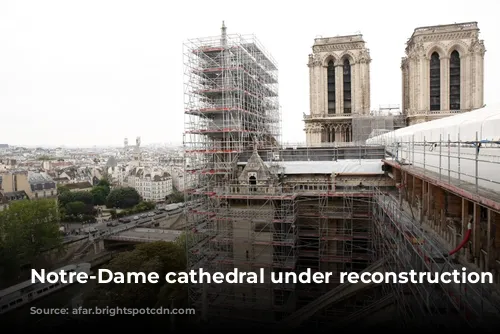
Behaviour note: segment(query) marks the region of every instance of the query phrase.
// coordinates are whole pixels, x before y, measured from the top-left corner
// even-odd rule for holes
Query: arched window
[[[250,191],[255,192],[257,191],[257,186],[256,188],[257,181],[256,177],[252,175],[252,176],[249,177]]]
[[[335,68],[333,60],[330,60],[328,64],[327,71],[327,83],[328,105],[328,114],[335,114],[336,107],[336,103],[335,74]]]
[[[343,65],[343,95],[344,109],[344,113],[351,113],[352,108],[351,103],[351,67],[350,63],[348,59],[345,59]]]
[[[431,54],[430,65],[430,110],[441,110],[440,99],[440,83],[441,79],[440,74],[440,58],[439,53],[435,52]]]
[[[450,110],[460,110],[460,80],[461,82],[460,73],[460,55],[456,50],[451,53],[450,60],[450,93],[449,98]]]

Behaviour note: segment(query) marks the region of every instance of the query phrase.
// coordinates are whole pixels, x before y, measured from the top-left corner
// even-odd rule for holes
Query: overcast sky
[[[362,32],[371,53],[371,106],[374,110],[381,104],[401,104],[401,81],[400,62],[406,42],[416,27],[459,22],[477,21],[487,50],[485,62],[485,103],[498,102],[498,84],[500,51],[500,34],[499,5],[494,1],[342,1],[187,1],[63,0],[59,1],[39,0],[0,0],[0,143],[31,145],[64,145],[68,146],[121,145],[125,136],[132,142],[140,135],[143,143],[181,143],[183,127],[183,73],[182,42],[190,38],[219,35],[222,19],[226,22],[228,33],[255,34],[279,64],[280,96],[283,115],[283,140],[291,142],[304,141],[302,114],[309,113],[308,58],[315,37],[325,37]]]

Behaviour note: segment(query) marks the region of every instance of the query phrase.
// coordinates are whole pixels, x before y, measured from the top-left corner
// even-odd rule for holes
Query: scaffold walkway
[[[295,328],[322,309],[336,302],[346,299],[351,295],[359,292],[374,285],[373,283],[366,284],[360,282],[353,284],[347,282],[339,285],[311,303],[301,308],[279,323],[279,328]],[[383,272],[384,259],[381,259],[368,267],[361,272]]]
[[[375,204],[374,209],[375,224],[383,251],[382,256],[386,256],[389,263],[394,264],[390,271],[401,272],[408,272],[412,270],[419,272],[441,273],[457,271],[462,272],[462,265],[452,262],[447,250],[430,234],[406,212],[402,211],[397,199],[392,195],[376,189],[374,197]],[[454,283],[446,284],[442,282],[431,284],[425,282],[421,284],[408,284],[407,286],[420,300],[423,314],[431,314],[447,308],[446,301],[450,304],[468,325],[472,327],[480,327],[492,315],[500,315],[500,304],[486,284]],[[436,293],[436,287],[439,287],[442,293]]]

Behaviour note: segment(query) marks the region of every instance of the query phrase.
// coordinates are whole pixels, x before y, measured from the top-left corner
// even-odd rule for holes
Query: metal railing
[[[411,110],[407,109],[405,113],[408,116],[430,115],[432,116],[441,115],[445,116],[454,115],[465,112],[470,111],[471,110],[419,110]]]
[[[340,148],[351,147],[355,148],[372,147],[381,147],[384,145],[378,144],[367,144],[363,141],[364,142],[330,142],[312,143],[308,144],[304,142],[286,142],[282,143],[282,148]]]
[[[385,243],[388,253],[396,263],[402,264],[399,268],[433,273],[454,272],[454,269],[462,273],[462,266],[451,262],[446,250],[439,246],[439,242],[423,230],[420,225],[408,214],[402,211],[396,199],[377,189],[374,198],[377,205],[375,209],[375,224]],[[439,286],[444,296],[471,326],[481,324],[482,317],[488,313],[500,313],[500,302],[494,296],[492,287],[487,284],[455,283],[446,284],[440,282],[434,285],[428,284],[410,284],[411,288],[427,305],[429,302],[438,303],[443,301],[435,298],[435,286]],[[432,309],[432,305],[428,305],[427,311]]]
[[[401,141],[395,142],[386,147],[386,151],[392,155],[392,159],[404,164],[422,168],[429,171],[437,173],[440,180],[443,179],[450,183],[457,179],[459,186],[463,181],[474,185],[476,192],[481,187],[497,192],[500,191],[500,150],[500,141],[493,141],[479,140],[479,135],[476,131],[476,140],[472,141],[461,141],[458,133],[458,140],[452,141],[449,134],[445,139],[441,134],[438,141],[432,140],[427,140],[424,135],[423,141],[416,141],[414,136],[406,141]]]
[[[350,184],[344,183],[337,185],[333,183],[312,183],[305,182],[301,183],[292,183],[272,185],[251,185],[233,184],[217,185],[212,188],[214,193],[221,195],[225,194],[230,195],[287,195],[305,193],[315,193],[317,194],[322,193],[326,194],[331,193],[343,193],[348,194],[361,193],[365,193],[369,194],[373,193],[373,189],[366,187],[354,186]],[[208,188],[204,191],[210,192]]]
[[[318,114],[308,115],[304,114],[304,119],[318,119],[318,118],[322,119],[326,119],[344,117],[351,117],[359,115],[358,113],[336,113],[334,114]]]

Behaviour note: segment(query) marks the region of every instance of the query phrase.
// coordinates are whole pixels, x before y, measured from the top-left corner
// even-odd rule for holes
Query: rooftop
[[[49,182],[53,182],[53,179],[47,174],[43,172],[28,172],[28,182],[31,184],[45,183]]]
[[[72,183],[70,183],[65,186],[69,189],[83,189],[92,188],[92,184],[90,182],[86,181],[82,182]]]
[[[331,174],[335,173],[340,174],[346,173],[363,174],[383,174],[382,166],[383,166],[381,159],[347,159],[349,160],[329,161],[291,161],[279,162],[279,166],[284,170],[284,174]],[[265,162],[266,165],[270,166],[270,162]],[[239,165],[246,165],[246,163],[239,163]]]
[[[479,31],[477,22],[465,22],[463,23],[457,23],[442,25],[429,26],[419,27],[415,29],[410,39],[410,41],[413,37],[418,36],[437,33],[453,32],[462,31]]]
[[[314,46],[321,45],[333,44],[344,43],[360,43],[358,42],[364,43],[363,39],[362,34],[357,34],[353,35],[338,36],[332,37],[325,37],[315,38]]]

